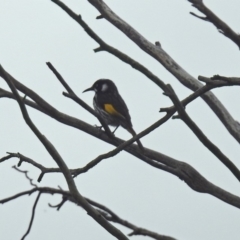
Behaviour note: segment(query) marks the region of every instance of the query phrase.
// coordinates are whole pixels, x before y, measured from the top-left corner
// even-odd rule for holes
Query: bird
[[[123,127],[125,129],[135,137],[136,133],[133,128],[128,108],[122,97],[121,97],[115,84],[112,80],[106,79],[99,79],[89,88],[83,91],[83,93],[89,91],[94,91],[95,93],[93,100],[93,106],[95,110],[101,117],[105,122],[108,125],[116,127],[113,133],[117,130],[119,126]],[[142,143],[137,139],[138,146],[142,150],[144,149]]]

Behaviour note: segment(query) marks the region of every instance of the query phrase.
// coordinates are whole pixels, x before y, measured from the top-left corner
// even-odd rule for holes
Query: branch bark
[[[45,136],[41,134],[41,133],[31,120],[29,116],[26,108],[24,103],[18,93],[11,79],[0,64],[0,70],[1,74],[8,85],[12,92],[15,96],[21,110],[24,119],[26,123],[40,141],[44,147],[45,147],[49,154],[55,161],[62,172],[68,185],[71,194],[77,203],[83,207],[89,215],[105,229],[111,234],[120,240],[129,240],[120,230],[116,228],[112,225],[100,214],[82,197],[77,188],[69,170],[67,166],[62,158],[55,148],[48,140]]]
[[[238,208],[240,208],[240,198],[218,187],[211,183],[192,167],[188,164],[177,160],[165,155],[150,149],[145,148],[144,156],[148,158],[153,160],[149,161],[143,157],[139,150],[138,146],[135,144],[130,145],[125,150],[134,156],[144,161],[148,164],[154,167],[167,171],[183,180],[187,183],[189,187],[198,192],[207,193],[225,202]],[[5,73],[5,75],[3,76],[1,72],[0,71],[0,76],[9,78],[19,90],[29,97],[33,99],[42,110],[49,116],[60,122],[78,129],[85,132],[106,142],[116,146],[120,145],[124,141],[118,138],[111,139],[102,131],[80,120],[62,113],[57,110],[44,100],[32,90],[26,87],[15,79],[9,74]],[[151,126],[144,132],[144,136],[145,135],[152,131],[160,125],[161,125],[161,119]],[[169,168],[164,169],[163,166],[167,166]],[[175,111],[173,109],[172,115]]]
[[[101,0],[88,0],[101,14],[102,18],[103,17],[111,23],[117,28],[121,31],[130,39],[144,51],[154,58],[160,63],[171,73],[185,86],[190,89],[194,91],[198,90],[203,85],[188,73],[176,62],[158,45],[155,45],[149,41],[127,23],[118,16]],[[203,99],[217,116],[227,129],[232,136],[240,143],[240,124],[236,121],[233,118],[227,110],[223,105],[216,97],[213,93],[209,92],[202,96]]]
[[[228,157],[224,155],[220,149],[210,141],[197,125],[189,116],[186,112],[183,106],[174,91],[170,84],[169,86],[168,84],[168,90],[165,94],[171,99],[178,111],[180,117],[185,123],[193,132],[205,147],[209,149],[225,166],[229,169],[236,178],[240,181],[240,172],[238,168],[236,166]]]
[[[101,214],[109,221],[117,223],[130,229],[134,231],[128,235],[130,236],[137,235],[139,235],[148,236],[154,239],[159,240],[177,240],[173,238],[168,236],[158,234],[158,233],[142,228],[138,227],[135,225],[121,218],[115,213],[111,210],[105,206],[97,202],[85,197],[86,201],[94,207],[95,207],[97,211]],[[29,195],[30,195],[35,192],[38,192],[38,194],[52,194],[50,195],[57,194],[62,195],[62,199],[63,199],[60,203],[53,207],[50,203],[49,206],[55,208],[59,210],[62,205],[67,201],[69,201],[77,204],[72,197],[71,193],[70,192],[59,189],[44,187],[37,187],[30,190],[22,192],[8,198],[0,200],[0,204],[3,204],[16,199],[22,196]]]
[[[29,226],[25,234],[24,235],[21,239],[22,240],[26,239],[25,238],[29,233],[31,229],[35,215],[36,206],[37,206],[39,199],[41,195],[41,192],[39,192],[33,206],[32,211],[32,215],[30,221]]]

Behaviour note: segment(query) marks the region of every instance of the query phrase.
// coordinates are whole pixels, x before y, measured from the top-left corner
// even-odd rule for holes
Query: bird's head
[[[113,92],[117,91],[117,88],[113,81],[106,79],[100,79],[98,80],[92,85],[93,86],[83,91],[83,93],[89,91],[95,91],[95,93],[104,93]]]

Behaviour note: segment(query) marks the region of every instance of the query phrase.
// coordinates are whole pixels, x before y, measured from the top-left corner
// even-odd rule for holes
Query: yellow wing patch
[[[121,114],[117,111],[115,109],[112,104],[104,104],[104,110],[108,113],[114,115],[122,116],[123,118],[122,114]]]

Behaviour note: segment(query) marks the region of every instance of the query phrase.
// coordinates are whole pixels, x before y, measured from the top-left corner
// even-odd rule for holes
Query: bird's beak
[[[94,91],[94,90],[93,86],[83,91],[83,93],[89,91]]]

